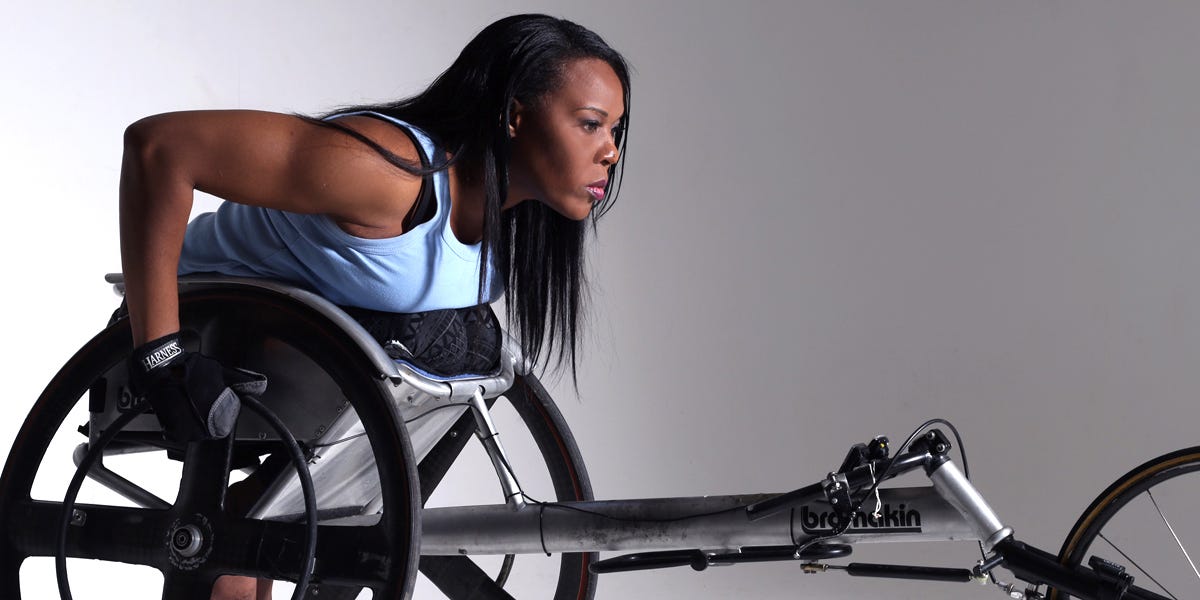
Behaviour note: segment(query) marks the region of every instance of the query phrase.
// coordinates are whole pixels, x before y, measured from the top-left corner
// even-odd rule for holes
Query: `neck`
[[[475,244],[481,241],[483,234],[485,207],[485,193],[479,177],[474,177],[457,165],[449,167],[450,199],[451,197],[450,226],[457,239],[464,244]]]
[[[464,244],[474,244],[482,241],[483,233],[486,197],[482,179],[474,169],[457,164],[449,168],[450,195],[451,199],[450,225],[457,239]],[[501,206],[501,211],[508,210],[520,202],[521,194],[517,193],[510,187],[507,201]]]

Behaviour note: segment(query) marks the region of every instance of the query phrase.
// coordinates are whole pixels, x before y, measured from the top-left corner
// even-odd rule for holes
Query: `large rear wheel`
[[[186,450],[166,447],[160,437],[142,430],[120,435],[106,454],[103,468],[120,474],[139,499],[128,501],[89,481],[84,486],[66,545],[75,598],[150,597],[207,600],[216,577],[229,574],[296,581],[306,529],[302,522],[244,518],[229,487],[232,480],[261,468],[256,457],[282,454],[277,442],[265,437],[194,445]],[[289,377],[302,362],[306,378],[335,396],[321,401],[339,412],[348,406],[362,419],[382,494],[382,514],[363,522],[320,525],[313,581],[319,585],[347,585],[370,590],[371,597],[392,600],[408,598],[416,577],[420,497],[415,465],[406,433],[400,428],[387,386],[352,340],[317,312],[274,292],[249,289],[213,288],[181,296],[181,320],[187,338],[206,346],[198,349],[229,364],[262,370],[271,380],[268,393],[277,408],[308,401],[312,385],[297,386]],[[56,553],[55,534],[62,510],[61,500],[72,470],[71,449],[88,438],[89,404],[130,402],[127,396],[114,397],[111,380],[123,378],[131,343],[127,320],[118,320],[83,347],[56,375],[33,407],[17,437],[0,479],[0,597],[14,600],[52,596],[54,570],[48,558]],[[183,529],[202,540],[182,553],[168,542]],[[320,432],[290,427],[297,440],[310,440]],[[90,568],[90,560],[103,562],[102,568]]]

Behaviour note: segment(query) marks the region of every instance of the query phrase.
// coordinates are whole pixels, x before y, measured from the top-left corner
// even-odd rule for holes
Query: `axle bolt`
[[[199,528],[193,525],[187,525],[178,528],[172,535],[172,545],[174,550],[182,556],[190,558],[196,555],[203,545],[203,537]]]

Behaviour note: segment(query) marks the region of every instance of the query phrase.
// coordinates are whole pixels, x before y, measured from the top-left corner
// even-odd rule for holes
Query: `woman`
[[[426,91],[395,103],[344,109],[321,119],[250,111],[207,111],[156,115],[128,127],[121,179],[121,246],[127,303],[136,351],[130,365],[134,386],[150,400],[169,438],[179,441],[227,436],[238,409],[226,390],[231,372],[207,357],[185,352],[179,344],[177,274],[198,271],[280,278],[305,286],[341,304],[390,314],[465,308],[505,297],[509,327],[517,333],[527,357],[536,360],[554,352],[574,370],[579,318],[584,298],[582,243],[589,217],[594,220],[610,205],[619,186],[618,160],[624,148],[623,130],[628,121],[629,75],[623,58],[594,33],[571,22],[542,15],[519,15],[497,21],[480,32]],[[214,598],[254,597],[255,581],[225,576],[214,588]],[[208,192],[230,202],[188,224],[193,190]]]

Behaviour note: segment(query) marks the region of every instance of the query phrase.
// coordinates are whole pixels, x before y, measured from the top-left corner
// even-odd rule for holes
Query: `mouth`
[[[607,180],[599,180],[586,186],[588,193],[592,196],[595,201],[599,201],[603,199],[605,194],[605,188],[607,184]]]

